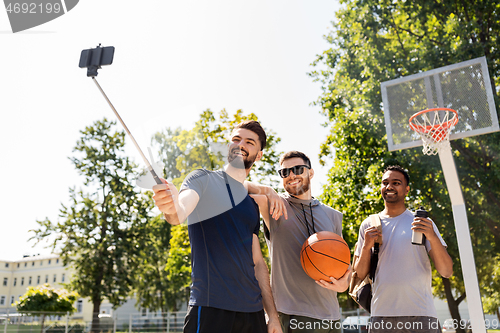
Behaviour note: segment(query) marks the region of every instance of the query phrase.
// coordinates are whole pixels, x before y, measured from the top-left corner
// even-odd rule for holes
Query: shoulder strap
[[[377,228],[381,233],[382,231],[382,226],[380,218],[381,217],[377,214],[374,214],[370,215],[371,222],[371,226],[377,227]],[[376,243],[383,244],[383,242],[382,237],[379,237],[376,241]]]
[[[374,245],[374,250],[371,257],[370,266],[370,277],[373,282],[375,280],[375,276],[376,270],[378,263],[378,258],[380,245],[382,244],[382,237],[379,237],[376,241]],[[376,227],[381,231],[382,231],[382,226],[380,218],[381,217],[377,214],[374,214],[370,215],[371,222],[371,226],[375,226]]]
[[[227,176],[227,175],[223,170],[223,174],[225,181],[226,186],[230,199],[233,209],[235,206],[235,205],[233,197],[229,183]]]

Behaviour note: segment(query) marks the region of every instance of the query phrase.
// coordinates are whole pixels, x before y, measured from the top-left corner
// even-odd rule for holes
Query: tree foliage
[[[142,245],[135,229],[150,219],[149,213],[153,207],[152,200],[138,191],[131,183],[137,174],[137,166],[124,154],[125,136],[124,131],[112,131],[115,123],[105,119],[94,123],[81,131],[82,135],[74,148],[75,156],[70,158],[78,172],[83,178],[84,189],[70,188],[70,201],[68,205],[61,205],[59,222],[53,222],[47,219],[38,222],[40,226],[33,237],[39,241],[54,235],[52,248],[60,250],[64,265],[74,268],[74,274],[69,285],[83,297],[90,297],[93,304],[93,331],[98,328],[99,321],[98,317],[100,305],[105,297],[115,308],[125,301],[131,290],[135,254]]]
[[[64,313],[68,312],[71,314],[77,310],[73,307],[73,303],[78,299],[78,293],[69,291],[65,289],[53,289],[48,283],[40,286],[34,287],[30,286],[25,294],[21,296],[19,300],[15,304],[17,311],[26,313],[53,312]]]
[[[185,263],[190,263],[191,256],[189,239],[186,224],[182,224],[177,226],[172,227],[172,236],[170,240],[170,249],[165,270],[168,275],[169,284],[167,289],[169,293],[173,295],[171,301],[170,308],[175,311],[179,310],[181,304],[180,304],[179,300],[186,299],[189,295],[189,289],[191,274],[191,267]]]
[[[77,310],[73,307],[73,303],[77,300],[78,296],[77,292],[70,292],[65,289],[54,289],[48,284],[43,284],[45,285],[34,287],[29,287],[27,291],[15,304],[17,311],[35,316],[41,316],[41,332],[44,333],[44,323],[45,317],[51,313],[67,313],[72,314]]]
[[[142,235],[137,239],[145,238],[149,241],[138,244],[138,251],[135,260],[137,264],[136,269],[133,273],[133,279],[134,291],[137,302],[141,307],[153,310],[160,310],[165,313],[168,312],[172,297],[171,293],[168,289],[169,284],[168,273],[165,269],[167,264],[169,243],[171,235],[171,226],[159,215],[141,226],[143,227],[138,232]]]
[[[496,1],[431,1],[341,0],[342,8],[337,12],[332,31],[325,37],[332,47],[319,55],[313,64],[315,68],[309,75],[322,84],[323,92],[316,103],[321,106],[331,131],[321,148],[322,163],[331,163],[328,182],[323,195],[324,202],[344,212],[344,236],[352,249],[356,241],[360,223],[370,214],[383,209],[383,202],[378,193],[383,166],[397,163],[408,169],[411,177],[411,191],[408,197],[408,206],[413,209],[422,204],[428,209],[448,245],[448,250],[454,261],[454,276],[450,279],[440,279],[434,270],[433,286],[435,295],[447,299],[453,318],[458,319],[458,304],[466,297],[464,288],[451,205],[438,156],[424,156],[419,148],[388,153],[380,87],[381,82],[486,55],[493,87],[500,83],[500,50],[499,46],[500,8]],[[498,284],[493,277],[500,266],[499,256],[500,250],[500,160],[500,134],[495,133],[452,141],[452,148],[463,190],[480,284],[486,312],[493,313],[498,306]]]

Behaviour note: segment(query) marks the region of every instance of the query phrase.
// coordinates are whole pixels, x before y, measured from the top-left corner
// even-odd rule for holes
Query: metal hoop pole
[[[446,149],[440,149],[438,152],[451,202],[459,250],[460,259],[463,275],[469,313],[473,332],[486,332],[483,309],[481,299],[472,245],[469,228],[465,203],[460,183],[451,148]]]
[[[95,78],[96,77],[92,77],[93,80],[100,91],[106,100],[125,130],[132,140],[137,149],[148,168],[154,179],[157,184],[163,184],[149,162],[146,157],[143,153],[139,146],[126,125],[108,98]]]
[[[440,135],[444,132],[448,135],[450,128],[458,123],[458,113],[454,110],[446,108],[433,108],[435,109],[423,110],[413,115],[410,119],[410,127],[421,135],[424,145],[424,154],[431,155],[438,154],[444,175],[446,186],[448,190],[451,202],[457,238],[465,288],[468,301],[467,301],[471,322],[473,332],[486,332],[484,316],[475,263],[467,216],[467,212],[461,186],[451,148],[449,145],[449,138]],[[436,125],[436,117],[433,122],[429,121],[430,125],[424,126],[418,123],[417,116],[426,114],[433,111],[447,111],[454,114],[450,120],[448,113],[441,123]],[[441,132],[436,137],[436,131]],[[439,145],[443,143],[448,143],[448,145]]]

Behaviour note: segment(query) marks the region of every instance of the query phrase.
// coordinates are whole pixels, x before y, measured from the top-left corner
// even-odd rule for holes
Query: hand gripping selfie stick
[[[80,68],[87,68],[87,76],[92,78],[98,88],[106,100],[118,119],[138,150],[148,169],[157,184],[163,184],[137,143],[120,116],[100,86],[95,77],[98,75],[97,70],[101,68],[102,65],[108,65],[112,64],[114,53],[114,47],[101,47],[100,44],[96,48],[84,50],[82,51],[79,65]]]

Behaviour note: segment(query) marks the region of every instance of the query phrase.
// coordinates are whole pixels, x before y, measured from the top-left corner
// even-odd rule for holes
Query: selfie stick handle
[[[140,154],[147,166],[149,171],[152,175],[154,179],[157,184],[163,184],[149,162],[145,156],[134,138],[130,132],[120,116],[106,95],[100,86],[95,78],[96,77],[92,77],[93,80],[115,114],[127,133],[129,135]]]

